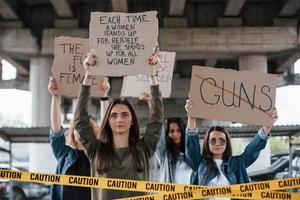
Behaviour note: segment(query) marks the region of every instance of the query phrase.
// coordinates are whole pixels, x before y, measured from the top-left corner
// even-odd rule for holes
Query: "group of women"
[[[61,174],[139,180],[149,180],[150,157],[156,157],[160,165],[160,182],[202,185],[226,185],[251,182],[245,169],[257,159],[260,152],[266,145],[271,127],[264,126],[258,132],[240,156],[233,156],[229,133],[223,128],[218,126],[210,128],[204,137],[202,151],[200,149],[198,131],[195,118],[188,117],[186,128],[182,120],[177,118],[163,119],[163,105],[158,83],[156,76],[150,76],[150,93],[141,97],[148,105],[150,113],[145,132],[141,138],[138,117],[131,103],[125,98],[116,98],[109,103],[109,97],[101,97],[101,122],[98,126],[94,120],[90,117],[87,109],[91,85],[91,76],[86,73],[80,90],[73,120],[68,130],[64,131],[61,125],[59,96],[55,94],[57,89],[55,78],[50,78],[48,89],[52,95],[50,140],[53,151],[58,163],[56,173]],[[82,199],[105,200],[142,195],[146,193],[124,191],[82,188],[70,186],[52,185],[50,200],[73,200]],[[87,71],[96,64],[96,56],[89,53],[83,64]],[[157,52],[148,59],[148,63],[157,67],[159,61],[159,56]],[[106,79],[101,85],[101,89],[108,93],[110,86]],[[186,111],[193,109],[193,103],[188,99],[185,106]],[[278,117],[275,108],[271,115],[275,122]]]

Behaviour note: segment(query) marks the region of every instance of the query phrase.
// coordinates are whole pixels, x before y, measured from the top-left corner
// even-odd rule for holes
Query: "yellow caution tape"
[[[189,185],[143,181],[130,180],[95,177],[54,174],[38,173],[18,171],[8,170],[0,170],[0,179],[28,182],[32,182],[64,185],[85,187],[105,189],[122,190],[141,192],[152,192],[159,193],[159,195],[151,195],[155,199],[181,199],[187,195],[192,195],[191,197],[187,196],[188,197],[183,199],[189,199],[213,197],[217,197],[221,196],[226,197],[230,197],[242,199],[300,199],[300,195],[296,193],[270,192],[274,190],[283,190],[296,188],[300,188],[300,177],[276,180],[256,182],[219,187],[213,187]],[[145,199],[145,197],[137,197],[141,199]],[[134,199],[133,197],[128,199]],[[249,196],[251,193],[252,197]]]
[[[133,197],[125,198],[121,198],[117,200],[176,200],[182,200],[180,199],[188,200],[205,198],[216,197],[223,197],[239,199],[256,199],[261,200],[259,199],[268,200],[298,200],[300,199],[300,195],[299,193],[295,193],[267,191],[260,191],[248,193],[240,194],[223,195],[221,194],[206,194],[196,193],[192,191],[187,191],[185,192],[167,193],[152,195],[146,195]]]

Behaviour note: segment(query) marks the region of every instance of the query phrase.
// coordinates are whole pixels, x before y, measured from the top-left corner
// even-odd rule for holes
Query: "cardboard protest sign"
[[[176,52],[167,52],[161,51],[160,53],[160,57],[161,65],[158,69],[158,76],[157,76],[160,88],[161,94],[162,92],[162,97],[168,97],[171,95],[172,81]],[[121,92],[121,96],[127,96],[138,97],[141,92],[149,92],[150,90],[149,77],[150,76],[138,74],[140,75],[132,76],[127,76],[123,78],[123,83]]]
[[[89,74],[99,75],[114,76],[136,75],[139,74],[151,75],[153,72],[153,66],[148,64],[148,59],[152,54],[154,49],[158,44],[158,26],[157,11],[148,11],[150,12],[134,13],[100,12],[92,12],[91,15],[89,35],[89,46],[95,50],[98,61],[96,67],[90,70]]]
[[[206,67],[194,66],[193,67],[190,90],[190,98],[194,104],[194,109],[187,114],[190,116],[217,120],[238,122],[247,124],[260,125],[272,125],[272,120],[269,116],[275,106],[276,89],[278,82],[278,77],[275,75],[253,72],[243,72],[227,69],[219,69]]]
[[[85,74],[85,70],[82,64],[86,56],[89,51],[88,43],[88,39],[81,38],[63,37],[56,37],[54,43],[54,59],[52,67],[52,73],[56,80],[58,87],[57,94],[60,95],[72,97],[76,97],[80,89]],[[99,89],[104,77],[102,76],[96,76],[92,78],[91,96],[103,96],[103,91]]]

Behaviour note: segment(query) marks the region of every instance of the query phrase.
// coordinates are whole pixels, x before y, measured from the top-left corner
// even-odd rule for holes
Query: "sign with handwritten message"
[[[89,71],[89,74],[97,75],[116,76],[135,75],[140,74],[151,75],[153,72],[153,66],[148,64],[148,59],[152,54],[154,49],[158,44],[158,26],[157,11],[150,11],[148,12],[137,13],[95,12],[91,12],[91,17],[89,35],[89,44],[91,48],[95,49],[97,60],[97,65]]]
[[[88,44],[88,39],[81,38],[63,37],[56,37],[54,43],[54,59],[52,67],[52,71],[53,75],[56,80],[58,87],[57,94],[60,95],[72,97],[77,97],[85,75],[85,70],[82,64],[86,56],[89,51]],[[100,90],[100,86],[104,78],[103,76],[96,76],[92,78],[91,96],[103,96],[103,91]]]
[[[161,94],[162,92],[162,97],[168,98],[171,94],[172,84],[173,71],[174,69],[175,57],[176,53],[174,52],[168,52],[160,51],[160,57],[161,65],[158,69],[158,74],[157,78],[159,83]],[[127,96],[138,97],[141,92],[149,92],[150,87],[149,84],[149,77],[150,76],[138,74],[140,75],[132,76],[127,76],[123,78],[123,83],[121,92],[121,96]]]
[[[227,69],[219,69],[207,67],[193,66],[190,90],[190,98],[194,104],[194,109],[188,113],[188,116],[217,120],[237,122],[255,125],[272,125],[272,121],[270,115],[275,105],[276,88],[278,83],[278,76],[274,75],[247,71],[243,72]]]

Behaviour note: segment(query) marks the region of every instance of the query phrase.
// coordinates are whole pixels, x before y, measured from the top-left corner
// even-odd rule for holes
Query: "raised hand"
[[[150,85],[158,85],[157,74],[158,76],[158,68],[160,67],[160,63],[159,48],[157,47],[156,46],[155,51],[152,55],[148,60],[148,62],[150,65],[154,65],[153,75],[151,76],[150,77]]]
[[[83,62],[83,65],[86,71],[84,80],[83,81],[83,85],[91,85],[91,80],[92,82],[91,75],[89,75],[89,72],[90,68],[96,65],[96,57],[94,52],[92,48],[88,54],[87,52],[87,56]]]
[[[58,88],[56,81],[56,80],[52,75],[49,79],[48,87],[48,91],[53,95],[56,95],[56,92]]]
[[[187,127],[190,129],[195,129],[196,127],[196,118],[194,117],[190,117],[189,115],[188,120]],[[186,112],[188,112],[192,110],[193,108],[193,102],[189,99],[186,100],[185,108]]]
[[[150,65],[154,65],[158,64],[160,59],[159,54],[155,53],[153,54],[152,55],[148,60],[148,62]]]
[[[149,101],[149,95],[150,97],[149,93],[145,92],[141,92],[143,93],[140,93],[139,97],[139,101],[144,101],[142,102],[148,103]]]
[[[272,118],[273,122],[271,126],[263,126],[263,129],[266,135],[268,135],[275,123],[278,119],[278,113],[276,108],[274,108],[270,115],[270,118]]]
[[[185,109],[187,113],[188,112],[191,111],[193,108],[193,103],[190,99],[186,99]]]
[[[87,56],[83,62],[83,65],[86,71],[86,73],[88,72],[91,66],[95,66],[96,64],[96,57],[93,51],[91,49],[91,51],[87,53]]]
[[[278,119],[278,113],[276,108],[274,108],[272,112],[270,117],[273,119],[273,126],[275,123]]]
[[[101,91],[104,91],[104,96],[108,96],[107,95],[110,89],[110,85],[108,77],[105,77],[100,86]]]

